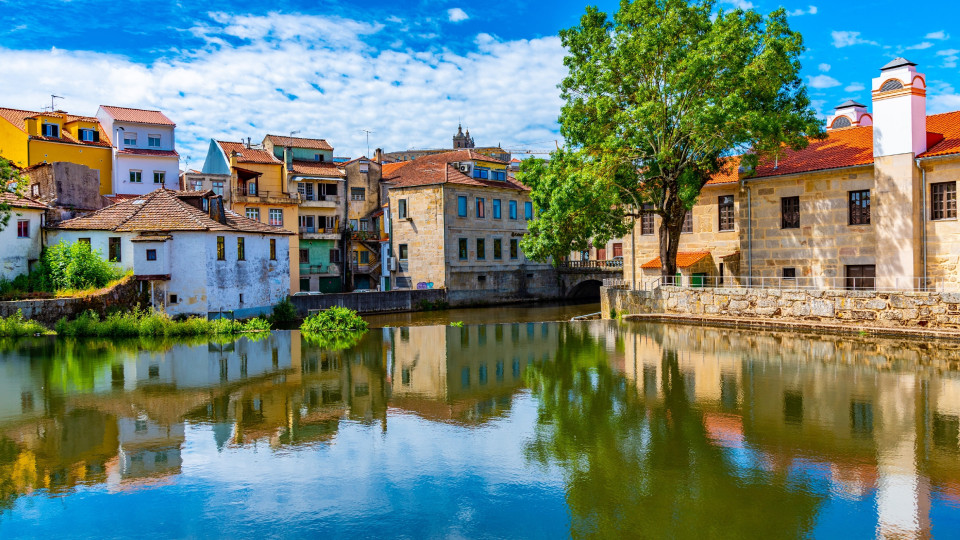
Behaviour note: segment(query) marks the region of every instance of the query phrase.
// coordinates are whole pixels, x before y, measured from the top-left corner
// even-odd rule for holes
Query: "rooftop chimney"
[[[916,64],[903,58],[896,58],[882,67],[880,76],[872,80],[874,157],[887,156],[911,153],[917,155],[927,150],[926,128],[926,93],[925,76],[917,72]]]
[[[374,161],[378,164],[382,164],[383,160],[383,153],[381,148],[376,148],[375,151],[374,157]]]
[[[868,113],[865,105],[849,100],[834,108],[835,112],[827,121],[827,129],[830,130],[852,127],[868,126],[873,125],[873,121],[872,116]]]

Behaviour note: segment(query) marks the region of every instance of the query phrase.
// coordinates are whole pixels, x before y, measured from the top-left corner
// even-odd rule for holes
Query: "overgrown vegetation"
[[[288,299],[284,299],[284,300],[275,305],[271,316],[270,317],[270,322],[275,326],[283,326],[291,324],[295,322],[297,318],[297,310],[293,303]]]
[[[165,313],[151,310],[142,310],[136,307],[133,311],[114,313],[102,319],[97,313],[89,310],[74,320],[60,319],[54,328],[58,335],[74,337],[169,337],[215,335],[231,335],[246,332],[269,332],[271,327],[269,321],[261,318],[250,319],[246,322],[223,318],[212,320],[199,317],[191,317],[181,320],[175,320]]]
[[[22,311],[18,310],[17,313],[6,318],[0,317],[0,337],[20,337],[38,334],[49,333],[49,330],[36,321],[23,318]]]
[[[75,296],[83,292],[102,288],[123,277],[123,273],[118,266],[105,260],[99,250],[92,250],[88,244],[79,242],[71,243],[62,242],[44,249],[41,258],[30,273],[18,276],[12,281],[0,280],[0,299],[15,299],[33,297],[66,296]]]
[[[449,308],[449,304],[445,301],[440,300],[433,302],[425,299],[418,302],[418,307],[420,311],[424,311],[445,310]]]
[[[454,321],[450,323],[451,328],[452,327],[456,327],[459,328],[463,327],[463,321]]]
[[[343,307],[335,306],[328,309],[307,317],[304,321],[300,328],[302,332],[315,334],[324,333],[362,332],[368,329],[368,323],[353,310]]]

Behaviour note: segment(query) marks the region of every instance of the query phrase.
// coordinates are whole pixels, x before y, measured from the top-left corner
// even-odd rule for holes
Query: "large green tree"
[[[559,33],[568,53],[564,60],[569,72],[560,87],[565,102],[559,121],[568,148],[555,151],[549,160],[525,160],[518,178],[532,189],[531,196],[539,212],[522,244],[526,254],[538,260],[559,259],[574,251],[627,234],[643,211],[660,216],[659,243],[663,277],[675,276],[680,235],[686,212],[692,207],[706,182],[725,167],[754,166],[759,158],[771,156],[787,148],[802,149],[810,138],[823,137],[823,127],[812,109],[799,74],[803,37],[790,29],[783,8],[765,17],[752,10],[716,11],[713,1],[657,0],[623,1],[613,18],[591,6],[576,26]],[[728,157],[745,153],[742,163]]]

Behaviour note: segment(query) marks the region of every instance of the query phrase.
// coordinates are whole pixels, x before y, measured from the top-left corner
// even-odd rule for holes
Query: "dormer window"
[[[125,146],[136,146],[137,142],[137,133],[132,133],[124,132],[123,139]]]
[[[58,138],[60,137],[59,132],[59,125],[50,123],[44,123],[42,129],[43,136],[47,137]]]
[[[479,167],[475,167],[473,171],[473,178],[482,179],[489,179],[489,169]]]
[[[902,82],[896,79],[891,79],[884,82],[878,90],[882,92],[900,89],[904,88]]]
[[[161,139],[160,135],[148,135],[148,146],[150,147],[159,148],[161,144]]]
[[[492,172],[491,170],[493,180],[504,181],[506,180],[506,171],[504,170],[493,170]]]
[[[850,127],[852,124],[849,118],[845,116],[839,116],[833,123],[831,127],[835,129],[838,128]]]
[[[78,137],[80,141],[87,142],[94,142],[98,141],[98,133],[95,129],[84,128],[78,130]]]
[[[324,162],[325,160],[323,154],[315,154],[315,161],[320,162]]]

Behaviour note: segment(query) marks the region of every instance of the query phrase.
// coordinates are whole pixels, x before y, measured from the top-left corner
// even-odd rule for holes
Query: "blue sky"
[[[0,56],[6,75],[0,85],[0,106],[36,109],[49,102],[51,92],[65,97],[59,106],[75,114],[93,114],[100,103],[162,109],[178,123],[178,144],[186,166],[197,167],[210,137],[230,139],[300,131],[302,136],[328,138],[339,155],[356,156],[367,151],[363,129],[373,130],[370,144],[390,150],[447,146],[459,118],[481,144],[518,148],[550,148],[559,137],[556,121],[561,103],[555,86],[564,75],[557,31],[576,23],[586,4],[580,1],[396,2],[298,2],[272,3],[212,0],[202,3],[151,1],[0,1]],[[926,2],[918,9],[889,1],[868,3],[804,1],[795,3],[737,0],[717,5],[722,8],[751,7],[765,13],[782,5],[791,13],[791,25],[803,33],[809,50],[803,57],[804,75],[817,110],[824,115],[848,97],[869,103],[869,84],[882,64],[900,54],[917,63],[929,80],[928,111],[934,113],[960,109],[959,81],[960,31],[949,24],[960,12],[951,1]],[[603,1],[595,4],[611,13],[619,2]]]

